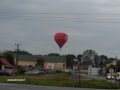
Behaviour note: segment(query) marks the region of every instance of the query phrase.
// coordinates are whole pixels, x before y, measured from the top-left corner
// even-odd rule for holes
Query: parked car
[[[5,70],[0,70],[0,76],[10,76],[11,74]]]
[[[106,75],[106,79],[110,80],[114,80],[115,79],[114,76],[109,73]]]
[[[25,72],[25,75],[44,75],[46,73],[44,71],[36,70],[33,70]]]

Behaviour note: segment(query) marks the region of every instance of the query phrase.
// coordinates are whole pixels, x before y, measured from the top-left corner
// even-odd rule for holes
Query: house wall
[[[55,69],[54,64],[54,63],[45,62],[44,65],[44,69]]]
[[[55,63],[45,62],[44,65],[44,69],[53,69],[64,70],[65,68],[64,64],[65,65],[64,63]]]
[[[31,61],[20,61],[19,59],[18,64],[18,65],[25,66],[33,65],[31,66],[35,67],[36,63],[37,62]]]
[[[65,63],[54,63],[55,69],[62,70],[64,70],[64,66],[63,68],[64,64]]]

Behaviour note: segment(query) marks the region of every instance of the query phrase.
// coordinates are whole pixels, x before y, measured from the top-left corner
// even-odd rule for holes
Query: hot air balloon
[[[61,49],[66,42],[67,42],[68,38],[67,34],[62,32],[58,32],[60,33],[56,33],[54,37],[55,42],[57,43],[60,48],[60,51]]]

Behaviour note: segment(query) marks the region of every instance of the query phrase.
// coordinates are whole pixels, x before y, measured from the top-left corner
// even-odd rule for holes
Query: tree
[[[73,62],[75,58],[76,60],[76,56],[71,54],[67,54],[69,55],[66,55],[66,67],[68,68],[72,68],[73,66]]]
[[[13,51],[14,56],[16,53],[26,55],[32,55],[32,54],[24,50],[23,51],[19,50],[18,49],[18,53],[17,51]]]
[[[84,60],[86,60],[86,56],[88,60],[92,60],[92,62],[97,54],[94,50],[87,50],[83,52],[83,56]]]
[[[14,59],[12,51],[6,51],[3,53],[5,58],[10,64],[14,66]]]
[[[100,57],[100,61],[99,65],[100,67],[104,67],[106,63],[106,62],[108,59],[109,58],[105,55],[101,55]]]
[[[37,60],[36,67],[44,68],[44,59],[43,58],[40,58]]]
[[[108,60],[108,57],[104,55],[102,55],[100,56],[102,60]]]
[[[78,54],[80,55],[77,55],[77,58],[80,63],[82,60],[83,55],[82,54]]]
[[[96,54],[95,50],[87,50],[83,52],[83,62],[85,62],[89,65],[95,66],[95,61],[96,63],[95,58],[97,56],[97,52]]]
[[[116,71],[119,72],[120,72],[120,61],[117,61],[116,67]]]
[[[106,64],[113,62],[112,61],[116,59],[117,58],[109,58],[103,62]]]
[[[57,53],[51,53],[49,54],[47,55],[49,56],[61,56]]]

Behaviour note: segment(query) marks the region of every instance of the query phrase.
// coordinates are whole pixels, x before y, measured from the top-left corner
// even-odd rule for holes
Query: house
[[[111,71],[108,71],[112,68],[114,71],[115,72],[116,72],[116,68],[117,62],[120,60],[116,58],[114,59],[109,63],[105,65],[105,67],[107,71],[105,72],[109,73]]]
[[[6,70],[12,73],[13,71],[13,67],[14,69],[13,65],[12,65],[4,58],[3,54],[0,54],[0,70]]]
[[[105,67],[108,68],[110,68],[112,66],[116,66],[117,65],[117,61],[119,61],[119,59],[113,59],[111,62],[107,63]]]
[[[65,57],[61,56],[48,56],[34,55],[18,55],[18,65],[27,67],[30,66],[35,67],[38,59],[41,58],[44,60],[44,69],[53,69],[62,70],[63,71],[66,67],[66,61]]]

